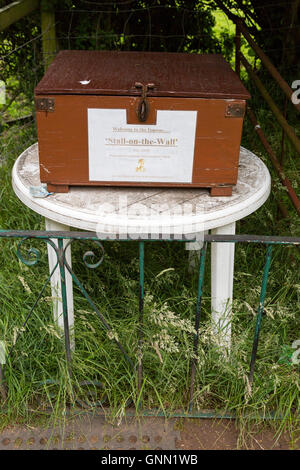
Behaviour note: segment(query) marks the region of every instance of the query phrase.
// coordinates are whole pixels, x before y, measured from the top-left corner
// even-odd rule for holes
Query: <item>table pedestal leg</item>
[[[53,301],[53,310],[54,320],[61,329],[64,330],[62,297],[61,290],[61,276],[58,266],[51,278],[51,289]],[[65,270],[67,298],[68,319],[70,334],[70,341],[71,349],[75,349],[74,332],[74,316],[73,293],[72,277],[66,268]],[[46,230],[53,231],[70,231],[69,227],[49,219],[45,218],[45,222]],[[57,262],[57,257],[53,248],[48,243],[48,251],[49,271],[52,272]],[[70,267],[72,267],[71,254],[71,248],[70,245],[66,251],[66,259]],[[65,247],[69,240],[64,240],[64,245]],[[57,243],[54,239],[53,241],[57,246]]]
[[[234,258],[235,243],[230,243],[217,242],[211,244],[211,301],[213,328],[219,345],[224,351],[230,351],[231,341],[232,302],[233,290]],[[235,222],[229,224],[212,230],[211,233],[215,235],[228,235],[235,234]]]

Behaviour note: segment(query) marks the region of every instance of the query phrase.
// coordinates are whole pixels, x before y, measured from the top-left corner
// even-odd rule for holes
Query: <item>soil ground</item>
[[[148,417],[140,419],[132,418],[123,419],[121,423],[110,424],[101,416],[90,417],[86,415],[70,419],[62,425],[54,428],[48,428],[28,426],[14,426],[5,428],[0,435],[0,450],[48,449],[53,450],[63,449],[82,450],[86,449],[105,450],[227,450],[243,449],[264,450],[300,450],[300,435],[291,437],[283,433],[278,438],[273,430],[266,425],[262,429],[255,426],[241,432],[233,420],[194,419],[176,418],[169,419]]]

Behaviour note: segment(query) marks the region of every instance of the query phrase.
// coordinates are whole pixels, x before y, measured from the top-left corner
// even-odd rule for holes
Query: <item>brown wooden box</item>
[[[238,77],[221,55],[206,55],[174,53],[89,51],[60,51],[35,90],[35,99],[39,149],[40,173],[41,182],[46,183],[49,191],[67,192],[70,185],[166,186],[211,188],[211,195],[230,195],[237,180],[239,152],[246,101],[250,96]]]

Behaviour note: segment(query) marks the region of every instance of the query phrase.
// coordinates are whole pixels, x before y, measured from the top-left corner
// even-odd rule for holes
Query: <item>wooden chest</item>
[[[47,183],[48,191],[67,192],[72,185],[160,186],[197,187],[211,188],[211,195],[230,195],[237,180],[239,152],[246,101],[250,96],[238,77],[221,55],[206,55],[174,53],[89,51],[60,51],[35,90],[35,101],[39,148],[40,173],[41,183]]]

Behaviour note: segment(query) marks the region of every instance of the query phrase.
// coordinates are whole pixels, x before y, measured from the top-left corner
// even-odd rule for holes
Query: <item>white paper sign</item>
[[[88,109],[89,174],[90,181],[167,182],[187,183],[192,181],[193,164],[197,111],[171,111],[157,110],[157,123],[153,125],[144,124],[138,125],[126,124],[126,109]]]

